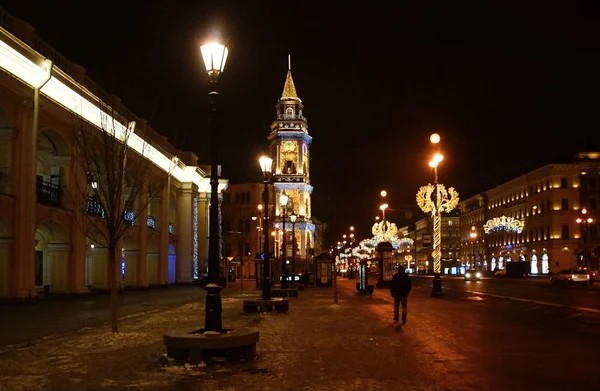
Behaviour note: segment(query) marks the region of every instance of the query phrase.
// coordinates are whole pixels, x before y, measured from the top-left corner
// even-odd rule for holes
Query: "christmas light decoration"
[[[193,196],[192,203],[192,244],[193,248],[192,271],[192,276],[195,281],[199,278],[198,251],[198,198]]]
[[[433,244],[432,255],[434,263],[434,273],[441,274],[441,213],[447,213],[452,211],[457,205],[459,201],[459,196],[455,189],[451,187],[447,189],[443,184],[436,183],[435,185],[429,184],[420,188],[416,195],[417,204],[422,211],[426,213],[431,213],[433,221]],[[433,197],[435,191],[435,196]]]
[[[508,232],[521,233],[523,230],[524,226],[522,222],[511,217],[502,216],[500,217],[496,217],[487,221],[483,228],[486,234],[490,234],[494,232],[501,231],[503,230]]]

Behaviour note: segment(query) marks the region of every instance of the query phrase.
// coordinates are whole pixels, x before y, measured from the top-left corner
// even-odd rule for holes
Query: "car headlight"
[[[469,274],[468,272],[466,275],[467,278],[470,278],[471,276],[470,272]]]
[[[481,277],[481,273],[477,272],[479,273],[476,273],[476,277],[479,278]]]

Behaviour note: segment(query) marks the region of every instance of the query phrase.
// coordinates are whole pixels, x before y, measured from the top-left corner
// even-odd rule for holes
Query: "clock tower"
[[[268,138],[270,145],[270,151],[274,164],[274,170],[273,179],[275,191],[276,218],[275,223],[279,247],[275,246],[277,256],[281,256],[283,250],[286,255],[286,260],[290,262],[290,270],[296,273],[310,270],[309,263],[312,257],[314,246],[314,238],[315,226],[311,219],[311,196],[313,188],[310,184],[310,149],[312,138],[308,132],[307,120],[303,114],[303,104],[297,94],[290,68],[288,70],[282,94],[276,106],[276,117],[271,126]],[[283,210],[279,202],[279,196],[284,192],[289,198],[286,210],[285,228],[282,223],[282,214]],[[294,227],[289,217],[293,212],[297,217]],[[286,235],[286,249],[282,248],[284,231]]]

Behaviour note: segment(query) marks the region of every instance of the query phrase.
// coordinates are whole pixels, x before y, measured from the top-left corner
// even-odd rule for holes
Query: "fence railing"
[[[37,202],[49,205],[58,206],[60,203],[60,190],[58,185],[49,182],[43,181],[38,181],[36,185]]]

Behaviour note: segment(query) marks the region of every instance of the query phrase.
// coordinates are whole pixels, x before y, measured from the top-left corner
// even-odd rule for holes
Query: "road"
[[[412,307],[409,297],[409,326],[418,328],[429,336],[421,341],[426,348],[438,353],[437,359],[448,363],[449,372],[457,371],[465,376],[465,382],[478,389],[519,390],[536,389],[600,389],[600,289],[596,287],[569,287],[550,285],[546,279],[525,279],[521,280],[490,278],[476,283],[466,282],[460,278],[443,278],[445,297],[438,299],[430,298],[432,279],[425,277],[413,277]],[[391,304],[391,299],[385,290],[377,289],[375,296],[382,298]]]
[[[476,295],[487,298],[495,297],[500,298],[509,298],[515,301],[524,301],[549,306],[562,306],[592,313],[600,313],[600,282],[590,286],[574,286],[552,285],[547,278],[512,279],[506,278],[485,278],[477,282],[465,282],[463,278],[457,277],[445,277],[443,280],[445,295],[451,299],[463,295]],[[416,284],[431,286],[431,278],[414,276],[413,280]]]

